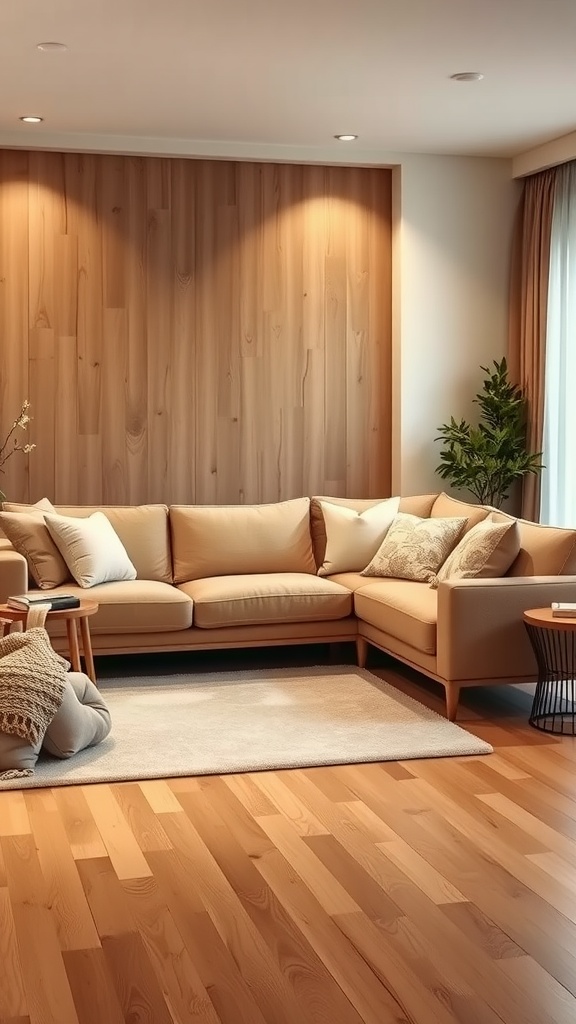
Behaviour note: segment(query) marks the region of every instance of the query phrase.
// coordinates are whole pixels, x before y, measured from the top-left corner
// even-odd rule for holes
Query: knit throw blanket
[[[70,664],[53,650],[48,634],[43,627],[35,627],[24,632],[11,633],[0,639],[0,732],[17,735],[34,745],[42,740],[48,726],[61,705],[65,687],[65,676]]]

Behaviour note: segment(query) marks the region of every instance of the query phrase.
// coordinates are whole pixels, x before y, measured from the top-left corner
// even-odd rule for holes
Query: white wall
[[[442,489],[443,483],[435,473],[441,445],[434,442],[438,426],[451,417],[476,417],[472,400],[484,379],[480,366],[502,357],[507,352],[509,263],[513,222],[521,186],[513,180],[511,160],[403,155],[400,166],[395,170],[394,297],[394,378],[393,491],[407,494]]]

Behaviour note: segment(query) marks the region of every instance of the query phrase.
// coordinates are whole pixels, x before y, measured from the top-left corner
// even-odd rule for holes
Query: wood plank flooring
[[[576,1019],[576,745],[573,739],[547,736],[527,727],[527,708],[501,694],[466,694],[459,724],[493,743],[496,753],[485,757],[427,760],[0,793],[0,1024],[416,1024],[573,1024]],[[378,672],[438,710],[441,706],[437,689],[416,687],[413,676],[386,668]]]

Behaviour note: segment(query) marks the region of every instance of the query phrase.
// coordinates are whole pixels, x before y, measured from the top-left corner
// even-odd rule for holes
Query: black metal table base
[[[529,638],[537,660],[538,668],[538,679],[529,721],[530,725],[543,731],[566,735],[576,735],[576,631],[539,627],[525,623]]]

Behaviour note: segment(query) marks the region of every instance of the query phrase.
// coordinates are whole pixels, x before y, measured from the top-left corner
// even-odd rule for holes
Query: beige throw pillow
[[[45,521],[51,536],[58,547],[72,575],[80,587],[87,588],[103,583],[136,579],[137,573],[121,541],[104,513],[97,511],[87,518],[78,518],[56,515],[45,515]]]
[[[0,527],[16,551],[26,558],[30,575],[40,589],[51,589],[64,583],[71,577],[68,568],[57,547],[50,536],[44,520],[44,513],[56,511],[48,499],[42,499],[35,505],[18,505],[17,503],[3,502],[4,511],[0,512]]]
[[[327,540],[323,564],[318,568],[318,575],[323,576],[344,572],[360,572],[373,557],[387,533],[398,511],[400,498],[393,497],[361,512],[325,501],[320,502],[325,524]]]
[[[520,537],[517,522],[496,522],[491,514],[487,519],[475,525],[469,532],[465,534],[440,568],[436,578],[430,583],[435,588],[442,580],[472,578],[496,578],[504,576],[518,555],[520,548]]]
[[[420,582],[431,582],[435,577],[440,567],[458,541],[467,523],[467,519],[458,517],[426,519],[400,512],[395,518],[381,546],[370,563],[362,572],[362,576],[399,578]]]

